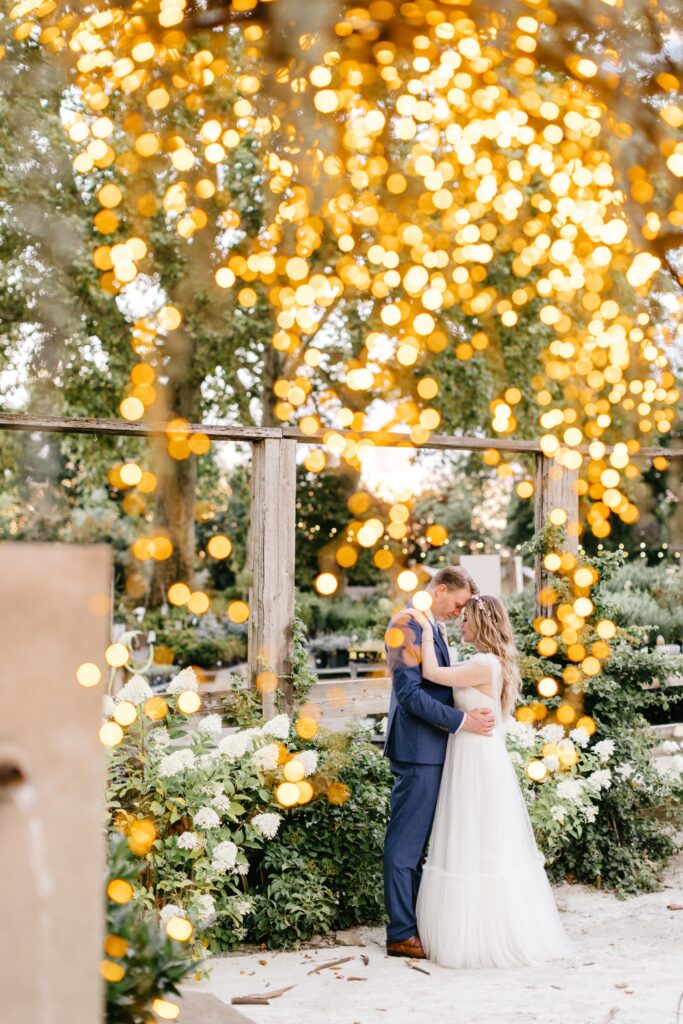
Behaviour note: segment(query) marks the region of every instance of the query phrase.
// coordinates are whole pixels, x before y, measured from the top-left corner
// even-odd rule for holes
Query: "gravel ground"
[[[235,1006],[256,1024],[443,1024],[638,1024],[683,1024],[683,1008],[677,1021],[677,1003],[683,991],[683,853],[668,866],[662,891],[624,900],[580,885],[558,887],[555,894],[568,932],[576,942],[577,958],[537,968],[520,968],[511,970],[451,971],[423,961],[418,964],[428,975],[410,968],[405,960],[386,957],[382,929],[359,929],[363,946],[336,945],[285,952],[257,951],[212,959],[210,979],[187,987],[187,991],[210,992],[227,1004],[234,997],[294,987],[265,1005]],[[311,975],[312,968],[346,957],[353,959]]]

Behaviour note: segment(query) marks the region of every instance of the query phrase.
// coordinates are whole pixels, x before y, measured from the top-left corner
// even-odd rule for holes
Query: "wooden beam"
[[[250,576],[249,663],[250,680],[262,693],[264,718],[270,718],[277,713],[277,695],[270,672],[279,677],[285,708],[291,706],[291,686],[288,680],[291,670],[292,636],[295,602],[296,465],[296,441],[289,439],[268,437],[253,444],[249,557]]]
[[[325,429],[311,435],[289,427],[258,427],[222,424],[189,423],[191,433],[204,433],[212,440],[250,443],[270,438],[274,439],[283,438],[301,444],[321,444],[331,432],[353,441],[368,440],[379,447],[405,447],[429,450],[482,451],[489,449],[507,453],[542,454],[538,441],[509,438],[495,438],[470,435],[431,435],[426,443],[417,446],[413,445],[408,434],[396,431],[357,431]],[[167,431],[167,423],[133,422],[119,419],[43,416],[29,414],[0,412],[0,430],[142,437],[164,435]],[[663,457],[670,459],[683,459],[683,446],[675,449],[650,447],[631,454],[631,459]],[[588,446],[580,446],[576,449],[583,454],[588,454]],[[607,455],[613,450],[612,446],[606,446]]]
[[[548,524],[550,513],[555,509],[561,509],[566,512],[567,550],[573,554],[578,553],[579,519],[578,474],[576,470],[567,470],[552,459],[540,453],[536,458],[535,503],[535,529],[537,533]],[[539,614],[547,613],[547,605],[541,605],[539,598],[541,591],[550,585],[547,572],[544,567],[542,554],[536,554],[536,565],[537,610]]]
[[[0,413],[0,429],[20,431],[142,437],[164,436],[167,432],[167,423],[137,422],[115,419],[102,419],[79,417],[61,417]],[[281,428],[248,427],[229,425],[190,423],[189,430],[193,433],[205,433],[211,440],[243,442],[249,443],[269,438],[282,438]]]

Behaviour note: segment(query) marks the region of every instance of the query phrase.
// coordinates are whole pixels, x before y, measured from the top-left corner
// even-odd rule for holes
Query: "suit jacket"
[[[388,629],[401,629],[405,641],[399,646],[386,646],[387,659],[392,679],[392,689],[388,719],[384,754],[394,760],[422,764],[442,764],[445,758],[448,736],[459,729],[465,717],[464,712],[453,707],[453,693],[451,688],[431,683],[422,679],[421,664],[421,650],[422,628],[409,614],[409,606],[391,619]],[[448,650],[439,630],[434,629],[435,651],[438,664],[445,667],[450,664]]]

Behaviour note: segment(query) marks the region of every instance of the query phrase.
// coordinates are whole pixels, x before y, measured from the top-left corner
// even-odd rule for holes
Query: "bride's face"
[[[462,640],[466,643],[474,644],[475,637],[475,633],[471,619],[468,616],[467,610],[464,608],[460,620]]]

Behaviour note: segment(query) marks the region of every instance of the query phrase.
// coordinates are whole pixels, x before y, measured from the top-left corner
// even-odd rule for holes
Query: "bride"
[[[437,666],[432,627],[427,618],[412,610],[422,627],[422,675],[429,681],[454,688],[454,705],[464,711],[485,707],[493,709],[496,724],[491,740],[463,732],[450,735],[429,847],[417,901],[418,932],[428,958],[444,966],[455,968],[509,967],[540,962],[571,953],[571,945],[562,926],[536,844],[522,793],[506,748],[504,719],[514,709],[521,684],[510,622],[503,604],[492,596],[471,597],[462,613],[462,639],[475,645],[479,652],[466,662],[448,667]]]

